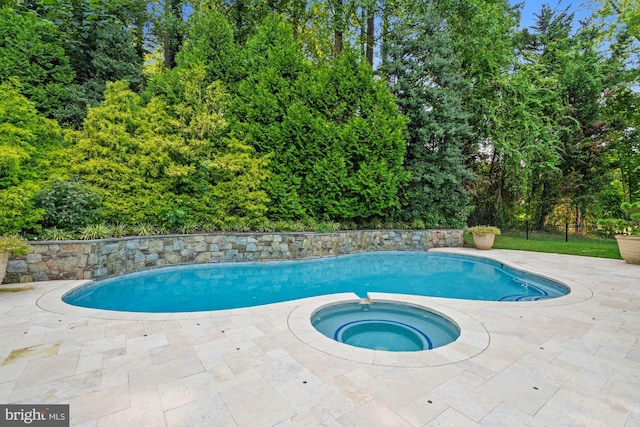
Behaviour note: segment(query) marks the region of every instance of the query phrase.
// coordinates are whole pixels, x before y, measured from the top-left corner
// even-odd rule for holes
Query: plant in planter
[[[24,256],[30,253],[31,249],[26,240],[18,236],[12,235],[0,235],[0,285],[4,279],[8,262],[9,255],[20,256]]]
[[[621,255],[625,262],[632,264],[640,264],[640,200],[633,203],[624,202],[620,205],[625,218],[605,219],[601,219],[597,221],[598,226],[604,228],[612,230],[616,233],[616,238]]]
[[[492,226],[484,225],[479,225],[477,226],[469,227],[468,230],[473,236],[474,244],[477,249],[484,250],[488,250],[492,248],[494,241],[496,235],[500,235],[501,233],[500,229],[496,227]]]

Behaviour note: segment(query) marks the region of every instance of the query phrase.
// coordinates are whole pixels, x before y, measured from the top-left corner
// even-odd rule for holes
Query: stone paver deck
[[[511,303],[483,302],[375,294],[373,299],[398,299],[431,307],[449,316],[462,326],[462,338],[450,346],[404,358],[387,353],[353,348],[327,339],[310,327],[308,314],[331,301],[350,299],[353,295],[334,295],[244,309],[182,314],[121,313],[77,308],[61,303],[59,296],[82,281],[39,282],[27,284],[34,289],[13,293],[0,293],[0,403],[69,403],[73,426],[384,426],[640,426],[640,267],[614,260],[502,250],[438,249],[442,251],[485,256],[562,281],[572,288],[572,294],[555,300]]]

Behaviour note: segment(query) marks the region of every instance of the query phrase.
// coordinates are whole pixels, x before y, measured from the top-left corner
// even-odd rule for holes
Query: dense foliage
[[[266,185],[271,199],[270,217],[277,219],[297,219],[307,217],[336,221],[362,220],[375,216],[386,216],[399,208],[398,192],[408,177],[402,166],[404,151],[404,119],[400,114],[387,87],[374,79],[370,67],[350,50],[332,61],[316,66],[305,60],[289,26],[275,19],[266,21],[248,42],[243,63],[245,76],[237,85],[237,96],[232,110],[238,134],[246,135],[247,141],[261,153],[273,153],[271,165],[272,177]]]
[[[61,131],[55,121],[45,118],[36,111],[35,105],[19,92],[20,86],[9,81],[0,83],[0,229],[3,233],[13,233],[39,229],[38,222],[44,213],[35,207],[35,196],[39,190],[39,186],[49,169],[48,154],[53,154],[60,146],[62,139]]]
[[[62,229],[75,230],[93,223],[97,221],[100,217],[101,197],[78,178],[69,180],[54,180],[49,183],[46,188],[42,189],[36,197],[36,205],[44,211],[44,215],[41,222],[44,227]]]
[[[34,12],[18,13],[12,9],[4,8],[0,10],[0,81],[7,81],[11,78],[20,80],[21,86],[21,92],[30,99],[45,116],[54,117],[62,116],[65,106],[71,99],[69,85],[73,82],[75,75],[63,46],[60,33],[50,21],[40,19]]]
[[[254,157],[252,148],[225,134],[225,121],[220,112],[223,108],[224,93],[217,84],[204,85],[204,69],[194,69],[182,74],[184,105],[176,106],[177,114],[171,115],[164,101],[155,97],[146,103],[123,82],[108,84],[103,104],[90,110],[82,131],[71,134],[73,145],[68,149],[71,162],[68,170],[82,178],[101,192],[104,219],[111,222],[147,222],[170,226],[179,225],[184,222],[211,222],[234,216],[247,219],[260,219],[265,216],[267,197],[260,188],[268,173],[265,168],[267,159]]]
[[[533,27],[519,28],[519,9],[507,0],[292,0],[282,1],[0,0],[0,233],[50,236],[59,238],[223,229],[335,229],[341,226],[461,227],[467,224],[491,224],[504,228],[525,220],[538,230],[571,221],[578,232],[595,225],[595,217],[620,216],[621,203],[640,199],[639,19],[633,0],[592,2],[593,19],[577,22],[572,12],[541,5]]]
[[[425,3],[418,3],[409,17],[392,21],[390,34],[385,42],[385,56],[381,71],[387,78],[401,110],[409,117],[407,147],[405,165],[411,174],[411,180],[404,192],[406,204],[402,217],[408,220],[425,219],[428,227],[463,227],[470,209],[469,198],[465,185],[472,180],[472,175],[465,167],[462,155],[462,141],[471,131],[467,121],[469,116],[463,109],[462,96],[468,89],[460,71],[460,66],[451,47],[452,43],[448,32],[440,29],[442,21],[436,10]]]

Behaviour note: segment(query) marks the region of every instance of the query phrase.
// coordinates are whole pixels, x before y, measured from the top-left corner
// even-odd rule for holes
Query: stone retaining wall
[[[359,230],[328,233],[223,233],[120,238],[90,241],[30,242],[33,250],[27,257],[10,258],[4,283],[22,283],[26,282],[67,279],[93,279],[160,266],[183,263],[195,263],[295,259],[384,250],[425,250],[435,247],[460,247],[463,243],[463,230]]]

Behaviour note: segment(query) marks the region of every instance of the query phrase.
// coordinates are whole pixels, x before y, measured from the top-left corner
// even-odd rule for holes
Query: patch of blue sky
[[[521,15],[520,28],[528,28],[534,26],[536,21],[536,16],[540,11],[543,4],[548,4],[551,8],[561,12],[567,9],[571,12],[575,13],[574,26],[578,25],[579,21],[587,18],[592,15],[594,8],[594,4],[590,2],[566,0],[559,0],[546,2],[537,0],[509,0],[511,5],[521,5]]]

